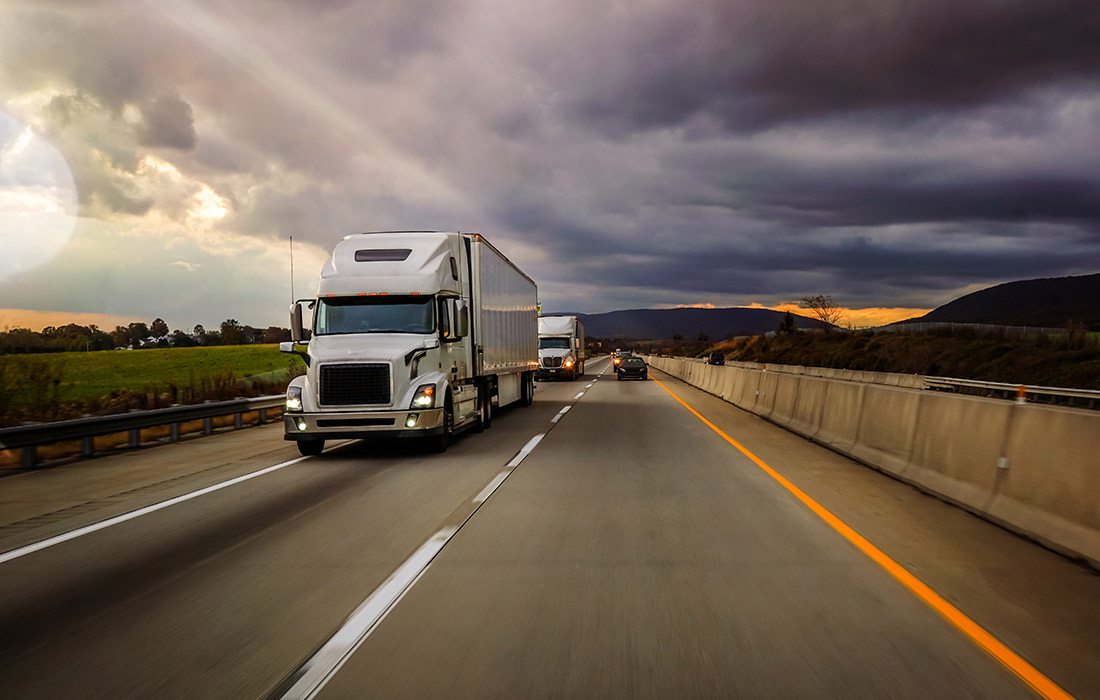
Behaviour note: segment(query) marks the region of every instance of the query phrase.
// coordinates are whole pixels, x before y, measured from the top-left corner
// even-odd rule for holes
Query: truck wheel
[[[300,440],[296,442],[298,450],[302,456],[316,456],[321,454],[325,445],[325,440]]]
[[[443,432],[439,435],[429,438],[429,447],[432,452],[439,453],[444,453],[448,448],[452,438],[454,427],[454,417],[453,406],[449,395],[444,406],[443,425]]]
[[[490,428],[492,423],[492,406],[491,397],[486,389],[484,393],[478,397],[479,410],[479,414],[473,429],[476,432],[481,432]]]
[[[525,407],[532,405],[535,391],[533,373],[521,374],[521,390],[520,405]]]

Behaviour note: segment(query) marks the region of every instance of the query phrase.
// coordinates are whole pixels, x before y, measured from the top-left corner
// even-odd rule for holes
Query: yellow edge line
[[[1043,698],[1073,699],[1072,696],[899,564],[750,451],[706,418],[662,383],[651,377],[653,381],[700,420],[748,458],[792,494],[832,528],[885,570],[905,587],[959,630],[978,646],[1015,674]]]

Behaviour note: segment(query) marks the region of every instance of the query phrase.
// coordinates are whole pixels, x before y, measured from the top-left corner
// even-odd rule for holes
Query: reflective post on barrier
[[[1020,385],[1017,387],[1016,398],[1016,404],[1027,404],[1027,393],[1025,385]]]
[[[37,458],[36,447],[32,445],[22,448],[22,467],[29,469],[35,467],[37,463]]]

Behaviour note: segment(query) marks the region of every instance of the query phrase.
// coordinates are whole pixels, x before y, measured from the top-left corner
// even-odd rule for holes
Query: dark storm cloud
[[[771,128],[778,122],[869,110],[901,112],[892,117],[905,119],[942,109],[961,109],[1015,97],[1030,90],[1068,81],[1096,84],[1100,77],[1100,5],[1090,0],[1057,0],[1050,2],[979,0],[969,2],[884,0],[872,3],[855,0],[809,3],[797,0],[707,4],[675,11],[640,13],[592,27],[586,50],[552,64],[555,83],[577,115],[613,133],[625,128],[654,128],[678,125],[697,113],[711,114],[733,129]],[[597,32],[608,32],[606,39],[594,41]]]
[[[38,116],[69,159],[91,214],[163,215],[186,227],[199,183],[227,202],[227,216],[202,225],[263,240],[288,236],[324,248],[351,231],[388,228],[455,228],[481,230],[539,281],[544,305],[586,311],[690,302],[771,303],[826,292],[850,306],[931,306],[969,287],[1021,278],[1095,272],[1100,263],[1100,4],[1078,0],[861,1],[743,0],[735,2],[559,3],[249,0],[228,4],[204,0],[82,3],[0,0],[11,9],[0,29],[0,80],[13,97],[45,89],[59,92]],[[144,158],[151,154],[179,170],[178,197],[163,173],[151,182]]]
[[[176,95],[167,94],[157,97],[143,105],[139,142],[147,146],[161,146],[184,150],[189,150],[195,148],[196,140],[191,105]]]

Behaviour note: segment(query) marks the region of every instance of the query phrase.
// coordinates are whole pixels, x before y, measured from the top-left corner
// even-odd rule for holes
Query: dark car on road
[[[711,365],[725,365],[725,359],[724,354],[718,351],[714,351],[709,353],[706,359],[706,364]]]
[[[616,369],[618,381],[627,378],[639,378],[644,380],[648,378],[648,368],[646,363],[643,358],[635,355],[624,356],[621,363]]]

